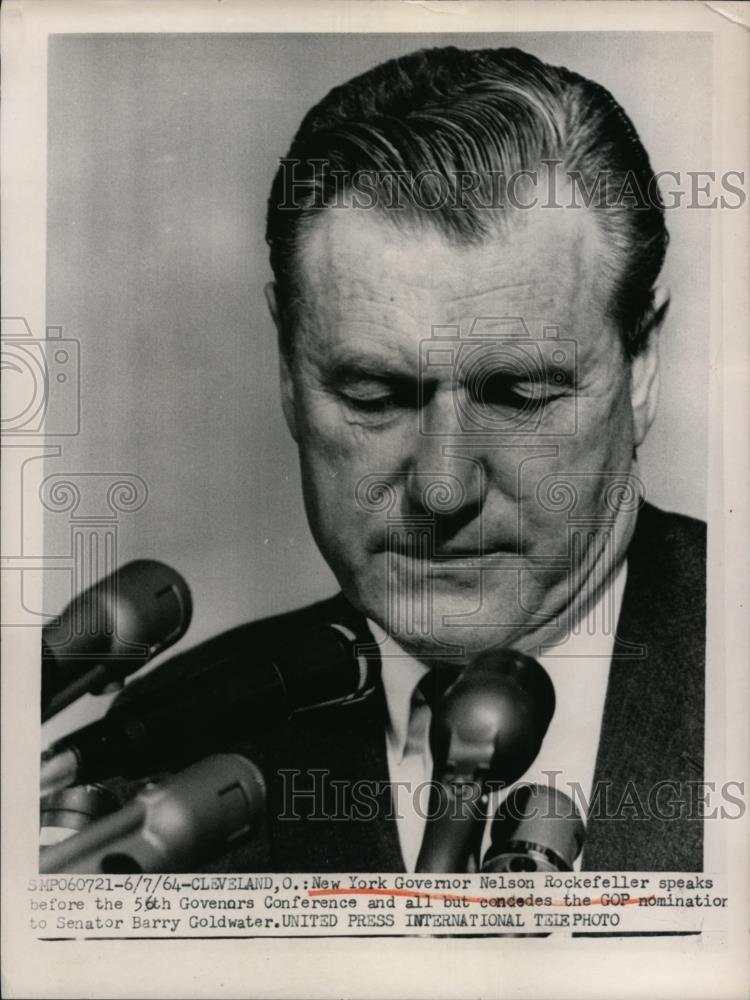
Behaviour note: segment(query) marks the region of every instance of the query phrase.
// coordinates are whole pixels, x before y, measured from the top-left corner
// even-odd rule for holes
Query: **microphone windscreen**
[[[546,670],[534,659],[514,649],[491,649],[477,657],[449,689],[434,714],[430,736],[436,775],[462,774],[468,776],[484,773],[485,778],[508,785],[520,778],[536,757],[554,712],[555,704],[554,688]]]
[[[76,696],[89,689],[95,693],[109,683],[120,681],[180,639],[186,632],[191,620],[192,604],[190,591],[183,577],[170,567],[156,560],[138,560],[126,564],[75,597],[56,620],[42,629],[42,705],[47,708],[68,688],[73,689]],[[87,674],[93,679],[79,692],[76,687]]]

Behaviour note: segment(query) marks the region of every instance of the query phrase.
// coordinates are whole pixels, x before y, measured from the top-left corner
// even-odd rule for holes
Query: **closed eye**
[[[349,381],[339,388],[338,392],[347,405],[356,412],[367,414],[383,414],[391,411],[412,408],[417,405],[418,395],[416,384],[408,379],[367,377]]]
[[[473,381],[467,388],[473,402],[482,405],[520,409],[527,411],[540,408],[561,394],[558,386],[553,387],[542,380],[521,380],[503,373],[495,373]]]

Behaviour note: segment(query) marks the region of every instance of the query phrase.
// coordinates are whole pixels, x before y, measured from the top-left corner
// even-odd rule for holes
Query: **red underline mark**
[[[431,893],[415,890],[407,890],[368,888],[334,888],[308,890],[308,896],[343,895],[368,895],[423,898],[434,900],[447,900],[481,904],[489,900],[496,901],[503,900],[506,904],[509,897],[471,897],[453,894],[437,893]],[[637,897],[614,904],[609,903],[603,904],[601,899],[595,899],[586,904],[580,904],[566,903],[562,900],[552,900],[549,905],[566,907],[570,906],[621,905],[639,905],[641,901],[645,902],[655,898],[655,894],[643,897]]]

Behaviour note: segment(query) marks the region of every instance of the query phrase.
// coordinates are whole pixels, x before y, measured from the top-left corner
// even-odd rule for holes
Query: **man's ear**
[[[659,334],[669,306],[669,294],[665,289],[657,288],[654,294],[654,302],[642,331],[645,341],[645,345],[640,352],[631,362],[630,392],[634,424],[635,444],[636,448],[640,446],[648,433],[656,413],[659,391]]]
[[[289,346],[282,323],[275,282],[268,282],[264,289],[266,299],[277,333],[280,384],[282,408],[287,425],[293,438],[297,441],[297,432],[294,399],[294,385],[288,350]]]

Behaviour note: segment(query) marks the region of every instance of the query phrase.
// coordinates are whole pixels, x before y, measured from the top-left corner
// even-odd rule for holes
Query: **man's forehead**
[[[302,294],[309,319],[332,323],[369,323],[395,329],[418,323],[466,325],[478,317],[498,317],[498,327],[507,329],[507,317],[520,317],[538,332],[546,325],[577,326],[593,312],[602,315],[606,301],[602,280],[600,231],[590,212],[582,209],[537,209],[522,213],[492,236],[477,243],[460,245],[450,240],[431,223],[404,221],[397,225],[381,213],[353,208],[333,208],[324,211],[310,228],[298,255]]]

